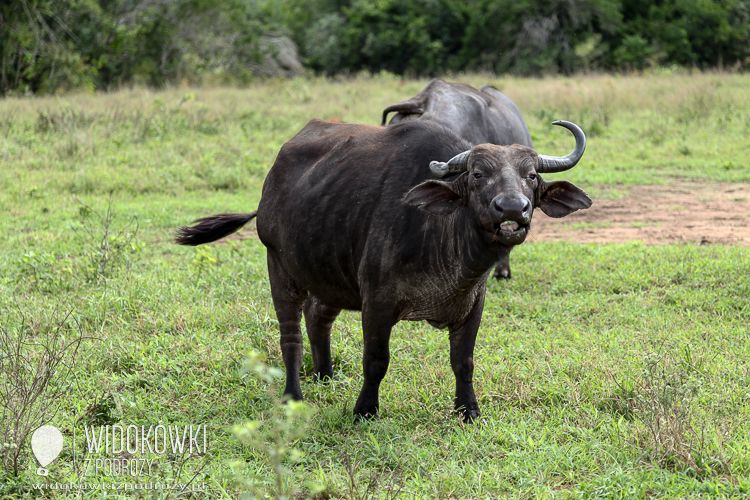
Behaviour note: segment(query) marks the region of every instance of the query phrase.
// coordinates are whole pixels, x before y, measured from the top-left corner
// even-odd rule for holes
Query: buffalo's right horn
[[[574,167],[581,158],[585,150],[586,144],[586,140],[584,132],[575,124],[571,122],[562,120],[554,121],[552,125],[557,125],[565,128],[571,131],[575,137],[576,143],[574,150],[567,155],[560,157],[539,154],[539,162],[536,170],[540,173],[555,173],[565,171]]]
[[[430,164],[430,168],[433,174],[438,178],[442,178],[455,173],[460,173],[467,170],[468,159],[472,150],[467,150],[453,157],[447,162],[432,161]]]

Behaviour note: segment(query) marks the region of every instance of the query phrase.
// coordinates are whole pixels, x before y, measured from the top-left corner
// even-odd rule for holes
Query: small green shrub
[[[253,351],[247,354],[240,374],[253,376],[266,386],[268,394],[272,401],[272,408],[259,418],[233,428],[232,432],[242,443],[253,448],[272,471],[273,477],[255,475],[248,477],[242,474],[243,462],[233,462],[232,467],[240,487],[249,493],[248,498],[265,498],[268,493],[274,498],[287,500],[294,496],[296,488],[289,480],[291,473],[287,466],[302,459],[302,452],[294,446],[295,441],[306,435],[309,422],[313,415],[313,409],[303,402],[289,400],[277,397],[278,391],[274,382],[284,374],[282,370],[267,366],[262,360],[259,353]],[[317,489],[314,484],[311,489]]]

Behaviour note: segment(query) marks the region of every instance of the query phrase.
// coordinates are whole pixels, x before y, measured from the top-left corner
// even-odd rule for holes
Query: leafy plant
[[[271,409],[259,418],[233,428],[232,432],[243,444],[250,446],[260,454],[273,472],[273,478],[263,477],[257,475],[246,478],[242,473],[242,462],[234,462],[232,465],[237,481],[249,494],[248,498],[264,498],[263,493],[268,493],[279,499],[289,499],[294,495],[295,487],[287,481],[291,473],[285,464],[298,462],[302,457],[302,452],[294,446],[295,441],[304,436],[314,412],[312,408],[303,402],[279,398],[275,381],[284,374],[280,369],[268,366],[263,362],[259,353],[251,351],[243,362],[242,375],[251,375],[267,386],[267,394],[272,400]]]
[[[703,385],[702,374],[687,360],[675,360],[664,354],[650,352],[643,357],[643,369],[638,379],[633,383],[618,383],[621,394],[628,394],[629,409],[644,426],[646,430],[637,436],[637,441],[648,450],[651,460],[659,465],[671,468],[680,467],[690,467],[697,469],[694,453],[699,445],[699,437],[692,425],[694,419],[696,402]]]
[[[50,253],[42,251],[43,252],[28,251],[20,258],[18,262],[19,279],[27,280],[38,290],[48,293],[57,291],[67,286],[66,282],[72,271],[71,267],[65,267],[60,265],[56,256]]]
[[[69,313],[61,317],[54,314],[47,322],[28,321],[23,317],[20,325],[15,328],[0,324],[0,460],[17,477],[19,470],[19,458],[30,433],[53,418],[57,412],[61,396],[71,390],[78,352],[86,337],[82,335],[74,317]]]
[[[112,199],[110,195],[105,212],[100,214],[87,205],[81,203],[79,210],[79,220],[81,233],[84,237],[86,248],[85,253],[87,262],[86,273],[90,280],[109,277],[117,267],[124,263],[128,265],[130,255],[141,250],[136,238],[139,228],[137,216],[133,216],[130,220],[119,228],[115,228],[116,213],[112,207]]]
[[[202,247],[198,245],[195,249],[195,255],[192,262],[195,267],[197,276],[199,278],[201,277],[214,266],[218,265],[218,259],[211,246],[206,246]]]

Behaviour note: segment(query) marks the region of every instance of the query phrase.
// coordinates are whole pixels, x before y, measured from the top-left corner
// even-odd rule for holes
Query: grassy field
[[[204,215],[256,209],[264,177],[280,147],[313,117],[377,124],[383,107],[414,95],[427,81],[402,82],[387,75],[339,81],[304,79],[268,82],[244,89],[125,90],[109,94],[2,100],[0,104],[0,323],[7,338],[39,343],[58,335],[87,337],[69,363],[70,375],[49,382],[59,412],[41,421],[61,428],[67,444],[46,477],[39,477],[27,442],[22,445],[18,476],[6,467],[0,473],[0,498],[75,496],[71,491],[33,489],[41,483],[133,484],[155,481],[206,485],[194,498],[237,498],[256,476],[255,495],[275,497],[280,476],[283,491],[326,498],[625,498],[742,497],[750,494],[750,339],[750,252],[745,248],[706,246],[585,245],[565,242],[522,245],[513,254],[514,280],[490,285],[475,357],[475,385],[485,419],[481,425],[464,426],[452,416],[453,377],[448,358],[447,333],[420,323],[398,323],[391,341],[392,364],[381,388],[381,418],[374,422],[354,425],[351,412],[361,385],[362,331],[358,313],[344,313],[333,326],[334,382],[325,386],[303,377],[303,391],[314,412],[301,439],[292,439],[304,420],[298,408],[277,409],[278,385],[252,374],[264,365],[244,362],[247,351],[259,351],[271,366],[282,366],[262,244],[246,229],[245,238],[194,249],[171,244],[174,229]],[[688,180],[750,182],[750,76],[665,75],[529,80],[467,76],[454,79],[477,85],[493,83],[517,103],[527,119],[537,151],[563,155],[573,147],[568,133],[548,124],[556,118],[579,122],[590,138],[584,161],[564,176],[597,197],[626,192],[629,185]],[[84,426],[153,425],[207,425],[209,449],[197,455],[160,455],[150,478],[83,477],[80,467]],[[242,435],[265,441],[277,453],[288,443],[302,454],[285,460],[282,474],[262,447],[243,444],[230,429],[256,419],[265,424]],[[163,490],[118,491],[98,489],[79,493],[85,498],[185,498],[179,492]],[[13,378],[8,359],[0,357],[0,388]],[[12,424],[8,410],[0,415],[1,442]],[[44,357],[38,348],[28,348],[32,363]],[[304,369],[309,374],[313,365],[308,351]]]

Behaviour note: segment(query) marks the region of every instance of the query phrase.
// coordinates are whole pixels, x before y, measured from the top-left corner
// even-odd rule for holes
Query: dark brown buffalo
[[[546,157],[525,146],[472,145],[437,123],[417,121],[386,127],[335,123],[313,120],[282,148],[265,181],[258,211],[245,214],[221,214],[198,220],[196,226],[181,229],[177,242],[193,246],[226,236],[257,216],[257,232],[266,249],[272,297],[279,322],[281,349],[287,375],[284,393],[297,400],[302,399],[299,374],[303,356],[303,339],[299,322],[304,314],[317,380],[333,376],[330,349],[331,324],[343,308],[362,311],[364,384],[353,411],[358,418],[376,416],[379,407],[378,390],[390,362],[389,341],[393,325],[402,320],[425,320],[437,328],[449,328],[451,365],[456,377],[455,407],[469,421],[481,415],[472,385],[474,344],[482,316],[487,278],[498,257],[525,240],[535,207],[556,218],[590,206],[592,202],[584,192],[567,181],[545,182],[538,173],[562,171],[573,167],[583,153],[585,139],[578,126],[557,121],[574,132],[577,149],[565,157]]]
[[[519,144],[533,148],[533,144],[525,121],[519,109],[511,99],[491,85],[484,85],[478,90],[466,84],[447,82],[440,79],[434,79],[415,96],[409,100],[389,106],[383,111],[382,125],[386,124],[388,113],[395,112],[389,124],[394,124],[412,120],[426,120],[443,124],[473,145],[488,143],[500,145]],[[511,279],[509,252],[500,256],[494,275],[495,279]]]

